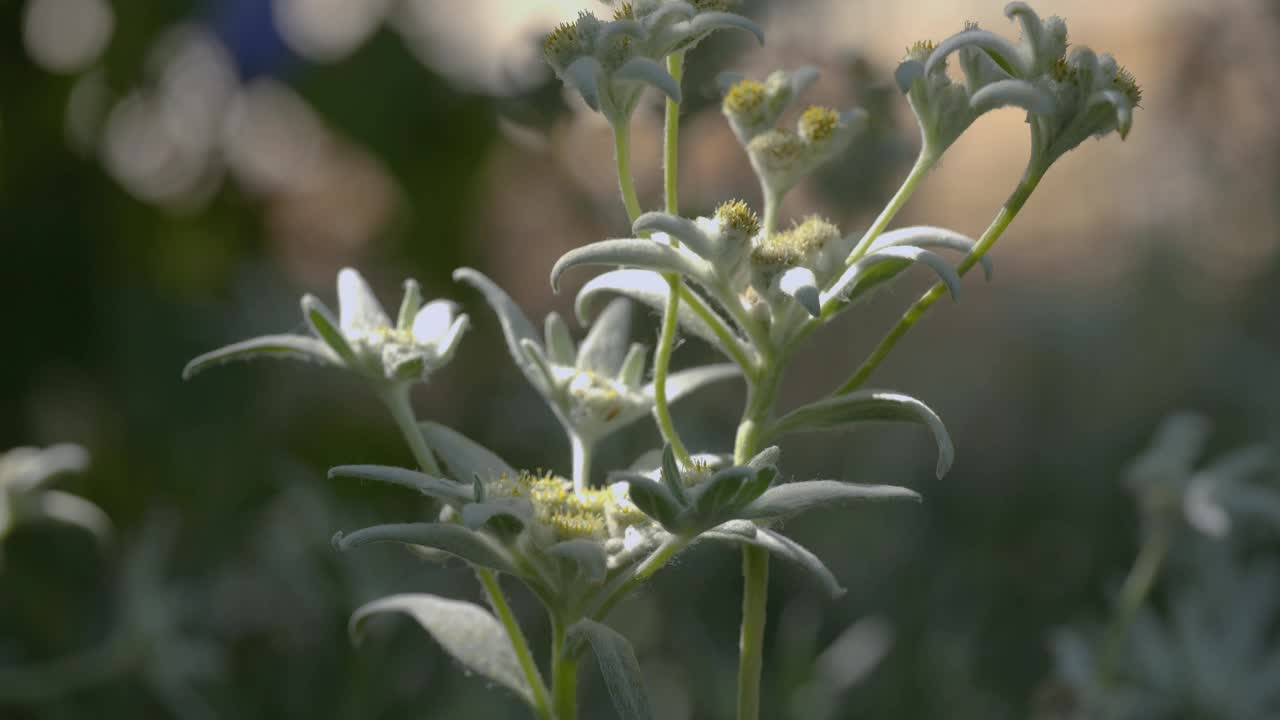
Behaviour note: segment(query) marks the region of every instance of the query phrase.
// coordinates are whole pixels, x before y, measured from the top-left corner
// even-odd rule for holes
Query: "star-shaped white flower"
[[[270,335],[239,342],[199,356],[190,362],[184,372],[184,378],[223,362],[265,356],[285,356],[355,370],[379,382],[423,382],[435,371],[449,362],[469,324],[469,318],[451,301],[437,300],[423,304],[420,288],[415,280],[405,281],[405,292],[396,322],[392,321],[363,277],[355,269],[345,268],[338,273],[339,312],[337,319],[324,303],[312,295],[304,296],[301,305],[312,335]]]

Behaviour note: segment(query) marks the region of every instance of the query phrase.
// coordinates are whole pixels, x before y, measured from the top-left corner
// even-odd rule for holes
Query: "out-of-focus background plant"
[[[0,717],[421,718],[522,717],[520,704],[462,676],[421,632],[375,633],[353,649],[344,628],[351,608],[386,593],[416,591],[476,599],[468,573],[424,564],[393,548],[339,556],[328,545],[332,529],[421,512],[391,489],[324,480],[325,469],[352,461],[410,465],[390,421],[355,382],[294,365],[255,364],[182,384],[181,366],[205,348],[298,324],[293,297],[312,291],[331,301],[335,270],[356,263],[387,298],[406,275],[486,316],[473,295],[449,280],[454,266],[480,267],[535,316],[566,310],[573,289],[554,297],[543,273],[562,252],[625,228],[611,170],[612,131],[554,79],[539,57],[540,33],[589,4],[583,0],[208,0],[197,3],[17,0],[0,5],[0,299],[7,325],[0,361],[0,448],[77,442],[91,453],[88,471],[58,479],[58,489],[91,500],[115,521],[111,544],[58,524],[24,523],[6,531],[0,575],[0,692]],[[1124,471],[1169,410],[1192,407],[1215,421],[1205,458],[1248,443],[1280,447],[1280,329],[1271,310],[1280,297],[1280,83],[1280,5],[1272,1],[1058,0],[1039,9],[1069,17],[1073,33],[1120,55],[1146,87],[1140,128],[1125,143],[1087,144],[1061,161],[995,252],[995,279],[924,321],[877,381],[925,399],[946,420],[960,454],[945,482],[931,482],[932,449],[903,431],[788,440],[789,473],[917,486],[924,506],[811,515],[788,533],[825,558],[850,593],[826,603],[783,567],[772,577],[764,717],[1021,719],[1059,690],[1049,640],[1062,627],[1105,621],[1145,535]],[[918,136],[891,74],[908,43],[947,35],[966,20],[1003,28],[998,1],[795,0],[743,4],[769,35],[763,51],[748,36],[718,35],[695,48],[685,83],[684,204],[693,216],[729,194],[758,200],[750,170],[720,114],[716,72],[820,65],[822,97],[869,110],[869,129],[840,160],[787,198],[789,216],[818,210],[850,230],[868,224],[913,160]],[[613,616],[636,646],[659,717],[676,719],[730,717],[733,697],[739,568],[733,553],[691,553]],[[427,415],[480,439],[518,466],[570,464],[549,413],[506,357],[497,326],[477,322],[473,339],[417,400]],[[1020,174],[1027,136],[1018,110],[985,115],[919,190],[900,222],[944,216],[955,229],[977,234]],[[800,357],[782,398],[811,397],[840,382],[848,368],[827,356],[864,356],[915,293],[902,289],[874,299],[865,322],[824,333]],[[1202,562],[1230,568],[1195,581],[1266,599],[1277,564],[1276,522],[1254,521],[1248,558]],[[740,391],[726,385],[685,401],[680,426],[690,444],[728,446],[733,430],[716,407]],[[1201,604],[1175,575],[1154,585],[1147,635],[1192,644],[1205,635],[1166,629]],[[642,198],[661,192],[655,144],[661,119],[656,100],[636,112],[634,157]],[[601,444],[602,466],[618,466],[658,443],[654,429],[640,423]],[[609,712],[602,682],[587,673],[583,717]],[[42,686],[22,673],[59,663],[67,684]],[[531,598],[516,596],[517,612],[542,634]],[[691,342],[676,362],[709,361]],[[914,467],[900,462],[903,447],[922,448]]]

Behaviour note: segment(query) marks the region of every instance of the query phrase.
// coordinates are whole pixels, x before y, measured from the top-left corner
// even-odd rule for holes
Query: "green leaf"
[[[740,497],[746,487],[753,486],[758,474],[756,470],[746,466],[735,466],[718,471],[708,480],[694,487],[691,493],[690,512],[698,527],[709,527],[731,517],[741,504]]]
[[[919,494],[907,488],[887,485],[854,484],[831,480],[814,480],[781,484],[767,490],[755,500],[741,509],[737,516],[748,519],[765,519],[785,517],[816,508],[852,502],[903,500],[921,501]]]
[[[766,448],[758,453],[747,462],[747,465],[753,468],[760,469],[769,466],[777,466],[781,456],[781,452],[779,447],[775,445]]]
[[[516,535],[533,519],[533,509],[530,501],[524,498],[500,498],[483,502],[471,503],[462,508],[461,516],[464,526],[475,531],[488,527],[498,534],[501,539],[508,540]]]
[[[986,51],[1000,67],[1016,77],[1026,77],[1029,70],[1018,47],[1004,37],[986,30],[974,29],[960,32],[941,42],[926,61],[925,73],[931,75],[935,73],[948,55],[964,47],[976,47]]]
[[[424,594],[400,594],[386,597],[369,603],[356,610],[348,625],[353,641],[358,643],[363,633],[363,625],[371,615],[389,612],[400,612],[410,615],[438,642],[445,651],[469,671],[510,690],[527,703],[533,705],[533,694],[504,627],[490,612],[475,604]]]
[[[913,263],[919,263],[931,269],[946,286],[953,299],[957,299],[961,290],[961,280],[954,268],[941,256],[928,250],[911,246],[888,246],[869,254],[848,267],[832,286],[820,295],[820,302],[825,311],[830,312],[836,302],[850,301],[863,294],[872,287],[898,275]]]
[[[953,250],[967,254],[976,247],[976,241],[966,235],[944,228],[932,226],[910,226],[887,232],[878,237],[870,247],[871,254],[889,247],[909,246],[927,249],[939,248]],[[990,281],[993,269],[992,259],[985,254],[979,261],[982,267],[985,279]],[[903,263],[902,268],[908,267],[910,263]]]
[[[631,645],[627,639],[607,626],[585,618],[573,625],[567,633],[567,651],[574,654],[582,651],[584,643],[589,644],[595,655],[607,688],[620,720],[652,720],[654,716],[647,694],[637,658]]]
[[[334,547],[344,551],[374,543],[393,542],[434,548],[454,555],[472,564],[510,574],[514,576],[520,576],[507,552],[488,538],[459,525],[440,523],[404,523],[372,526],[346,534],[339,532],[333,538]]]
[[[348,478],[376,481],[411,489],[451,505],[458,505],[476,500],[472,488],[458,483],[438,478],[416,471],[403,468],[375,465],[347,465],[331,468],[328,473],[329,479]]]
[[[574,539],[560,542],[548,548],[548,554],[574,562],[577,566],[582,577],[593,583],[599,583],[605,579],[607,570],[607,559],[603,549],[599,543],[584,539]]]
[[[577,351],[575,364],[577,368],[590,371],[605,377],[615,377],[619,372],[630,344],[631,306],[626,298],[616,298],[605,309],[592,323],[589,331]]]
[[[802,546],[777,532],[759,527],[753,538],[737,533],[711,531],[703,534],[705,538],[751,545],[768,550],[772,555],[787,561],[806,572],[812,578],[833,598],[838,598],[846,592],[832,573],[814,554]]]
[[[688,500],[685,490],[684,480],[671,444],[664,444],[662,451],[660,476],[663,485],[668,489],[675,500],[681,505],[687,504]]]
[[[340,365],[340,359],[332,349],[318,339],[306,336],[281,334],[262,336],[234,343],[200,355],[189,362],[181,373],[184,381],[211,367],[229,362],[255,359],[265,357],[293,359],[317,362],[323,365]]]
[[[723,363],[693,368],[676,372],[669,375],[667,379],[666,391],[668,403],[672,403],[692,393],[706,385],[725,380],[743,378],[742,370],[736,365],[728,363]],[[651,382],[644,389],[645,394],[652,399],[656,393],[656,386]]]
[[[553,290],[559,292],[559,282],[563,273],[570,268],[581,266],[619,266],[650,270],[662,273],[676,273],[704,283],[712,282],[710,265],[688,251],[684,251],[646,239],[612,239],[589,244],[570,251],[557,260],[551,272],[550,279]]]
[[[637,56],[627,61],[613,73],[613,79],[628,82],[637,82],[651,85],[665,94],[675,103],[681,103],[681,92],[680,85],[667,71],[662,65],[651,59]]]
[[[764,31],[757,24],[744,16],[734,13],[709,11],[699,13],[689,22],[687,33],[689,38],[698,39],[718,29],[739,29],[749,32],[755,36],[762,46],[765,41]]]
[[[946,474],[954,459],[954,447],[943,422],[927,405],[907,395],[879,390],[863,390],[825,399],[797,409],[777,420],[766,432],[769,439],[797,432],[843,429],[862,422],[875,421],[907,421],[925,424],[933,434],[939,450],[936,472],[939,479]]]
[[[519,473],[493,452],[448,427],[429,421],[419,422],[419,427],[428,445],[445,465],[451,476],[460,482],[466,482],[477,476],[483,479],[493,480],[504,476],[515,479]]]
[[[693,221],[683,217],[663,212],[652,211],[642,214],[632,225],[633,232],[646,237],[655,232],[663,232],[687,246],[695,253],[706,259],[714,259],[717,255],[714,244],[702,229]]]
[[[678,527],[683,506],[666,486],[642,476],[627,475],[624,479],[629,483],[629,498],[645,514],[658,522],[666,528],[671,529]]]
[[[1023,80],[1007,79],[990,83],[975,92],[970,99],[970,105],[977,113],[984,113],[997,109],[1010,106],[1021,108],[1031,113],[1048,114],[1054,112],[1055,104],[1053,97],[1049,92]]]
[[[517,367],[537,386],[536,369],[532,367],[521,346],[522,341],[528,340],[538,344],[540,340],[539,334],[521,309],[506,292],[485,275],[473,269],[464,267],[455,270],[453,274],[454,280],[471,286],[480,292],[497,317],[502,328],[509,353]]]
[[[600,76],[603,72],[603,67],[598,60],[590,56],[583,56],[576,59],[565,68],[563,75],[564,81],[578,90],[589,107],[594,111],[600,111],[599,82]]]
[[[356,368],[360,367],[358,360],[355,353],[347,342],[330,310],[315,296],[308,294],[301,299],[301,306],[306,321],[313,332],[337,354],[349,367]]]
[[[650,270],[622,269],[604,273],[591,279],[580,289],[575,302],[575,313],[582,324],[587,324],[592,316],[592,305],[597,298],[612,294],[621,295],[659,312],[663,312],[668,298],[669,286],[661,274]],[[678,319],[682,329],[718,348],[723,349],[719,338],[708,324],[683,301],[678,307]],[[694,291],[690,288],[686,288],[690,292]]]

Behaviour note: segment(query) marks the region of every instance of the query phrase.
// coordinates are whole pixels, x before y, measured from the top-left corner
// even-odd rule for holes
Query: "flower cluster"
[[[627,125],[646,86],[656,87],[677,103],[681,98],[680,85],[661,63],[668,55],[688,49],[717,29],[734,28],[751,32],[763,43],[763,32],[756,24],[743,16],[725,11],[728,2],[684,2],[680,0],[639,0],[623,3],[611,20],[602,20],[590,12],[582,12],[575,22],[560,24],[544,41],[544,54],[549,65],[566,84],[576,89],[591,108],[600,112],[615,126]]]
[[[574,311],[589,332],[576,343],[564,319],[553,311],[538,330],[498,284],[469,267],[455,271],[454,279],[480,292],[501,325],[509,355],[564,429],[574,458],[571,475],[516,469],[491,451],[443,425],[416,421],[407,390],[448,363],[469,322],[447,300],[425,304],[411,281],[394,325],[355,270],[340,272],[338,320],[314,297],[302,299],[310,334],[259,337],[198,357],[187,367],[187,375],[227,360],[264,355],[292,356],[353,370],[368,378],[387,404],[416,459],[417,470],[364,464],[336,467],[329,474],[391,483],[430,497],[441,509],[434,521],[373,526],[334,537],[341,550],[376,542],[403,542],[423,553],[461,558],[473,569],[494,610],[427,595],[397,595],[369,604],[352,617],[354,631],[371,615],[389,611],[408,612],[463,665],[524,698],[542,719],[577,717],[573,695],[578,659],[588,646],[595,652],[618,710],[627,718],[652,718],[630,643],[601,623],[612,607],[681,551],[706,539],[742,546],[745,590],[738,717],[757,718],[768,560],[772,555],[797,564],[833,595],[841,586],[820,559],[775,529],[779,521],[811,509],[852,502],[919,500],[909,488],[828,480],[782,481],[778,440],[794,433],[851,429],[874,421],[911,422],[927,428],[938,448],[936,475],[946,475],[955,454],[946,427],[929,406],[900,392],[862,388],[862,383],[911,325],[943,294],[958,295],[962,274],[978,265],[991,272],[986,254],[1055,159],[1090,135],[1127,134],[1139,95],[1133,80],[1108,57],[1081,50],[1066,56],[1066,25],[1057,18],[1043,20],[1021,1],[1005,10],[1024,27],[1020,45],[972,26],[939,44],[916,44],[896,76],[919,120],[925,144],[915,170],[868,231],[848,235],[831,221],[813,215],[779,230],[780,205],[788,190],[847,149],[865,122],[864,112],[814,105],[800,111],[793,125],[782,124],[783,116],[818,75],[812,68],[775,72],[762,81],[727,76],[721,109],[760,181],[763,219],[743,199],[724,202],[709,216],[686,218],[676,213],[679,118],[684,51],[718,28],[760,29],[719,0],[639,0],[621,5],[609,21],[585,12],[546,37],[545,58],[560,78],[613,124],[619,186],[630,220],[630,236],[597,241],[565,253],[550,271],[553,290],[572,267],[604,267],[578,292]],[[981,240],[929,225],[886,231],[916,185],[947,147],[983,112],[1011,104],[1028,110],[1034,149],[1027,177]],[[777,413],[778,388],[795,349],[809,334],[918,264],[938,279],[844,386],[786,413]],[[689,453],[669,412],[670,403],[712,381],[740,377],[749,391],[731,453]],[[666,93],[664,212],[643,212],[630,172],[630,119],[647,85]],[[517,577],[544,603],[551,619],[551,688],[546,687],[494,573]],[[652,412],[665,447],[593,484],[591,463],[597,442]],[[732,362],[670,372],[671,354],[681,331],[709,342]],[[631,301],[663,313],[649,381],[649,351],[630,338]],[[953,84],[945,70],[950,55],[959,56],[965,85]],[[953,266],[939,250],[959,251],[965,257]],[[1211,499],[1226,485],[1203,482]],[[1200,508],[1200,520],[1213,524],[1212,511]]]
[[[1086,47],[1077,47],[1068,56],[1068,33],[1065,21],[1057,17],[1042,18],[1025,2],[1010,2],[1004,12],[1022,25],[1022,38],[1018,45],[974,25],[938,44],[926,40],[912,45],[895,75],[899,86],[908,98],[920,124],[926,153],[937,158],[983,113],[1010,105],[1027,110],[1033,138],[1033,166],[1042,170],[1090,136],[1102,137],[1114,131],[1126,138],[1131,128],[1133,110],[1141,102],[1141,92],[1132,75],[1119,66],[1110,54],[1097,55]],[[953,54],[957,55],[964,78],[963,86],[952,82],[947,73],[947,60]]]
[[[426,381],[431,373],[449,362],[469,324],[468,316],[457,313],[457,306],[450,301],[436,300],[425,304],[417,281],[407,280],[396,323],[392,322],[363,277],[355,269],[345,268],[338,274],[338,318],[315,296],[305,295],[301,302],[304,318],[313,335],[266,335],[235,343],[199,356],[191,361],[184,370],[184,377],[189,378],[209,367],[231,361],[265,357],[283,357],[306,360],[356,371],[379,384],[400,384]]]

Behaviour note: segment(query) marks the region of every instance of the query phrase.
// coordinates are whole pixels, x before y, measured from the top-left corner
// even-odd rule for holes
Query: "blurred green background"
[[[25,527],[6,541],[0,580],[0,672],[136,637],[88,687],[0,705],[0,718],[523,718],[519,703],[466,676],[407,620],[380,620],[360,647],[349,644],[344,624],[354,606],[385,593],[416,590],[479,599],[466,570],[426,565],[391,547],[338,556],[328,544],[334,530],[419,518],[425,507],[395,491],[324,479],[328,466],[357,462],[411,464],[389,419],[356,380],[314,367],[269,363],[233,366],[182,383],[180,369],[195,354],[249,335],[302,329],[296,298],[310,291],[332,303],[337,268],[358,265],[389,304],[406,276],[465,305],[475,324],[454,362],[415,397],[419,412],[481,440],[519,466],[568,469],[568,444],[508,358],[489,310],[449,279],[452,268],[470,264],[493,276],[535,317],[568,309],[582,273],[557,297],[545,274],[565,249],[627,231],[613,179],[609,128],[565,94],[537,59],[538,34],[590,4],[565,0],[203,0],[8,0],[0,3],[0,301],[6,329],[0,360],[0,448],[76,441],[91,450],[92,469],[61,484],[101,504],[120,527],[121,543],[102,551],[73,530]],[[1280,123],[1280,2],[1042,0],[1036,9],[1068,18],[1075,41],[1118,54],[1147,89],[1132,138],[1087,143],[1058,164],[996,251],[993,282],[970,278],[962,303],[941,303],[871,382],[923,398],[948,422],[959,458],[946,480],[932,480],[933,448],[924,431],[896,426],[786,442],[784,473],[905,484],[924,492],[925,504],[814,513],[786,530],[826,559],[850,592],[834,603],[782,566],[771,578],[765,717],[812,717],[815,692],[837,698],[831,718],[1025,718],[1050,667],[1044,638],[1052,627],[1101,615],[1135,548],[1134,504],[1119,481],[1125,465],[1169,411],[1193,408],[1215,419],[1214,448],[1280,440]],[[817,64],[825,73],[808,100],[869,108],[872,131],[787,203],[787,216],[820,211],[851,231],[869,222],[913,161],[917,133],[891,75],[903,47],[922,37],[944,37],[972,18],[1009,35],[998,0],[746,2],[770,35],[762,50],[740,37],[714,37],[691,54],[682,153],[683,210],[704,213],[730,195],[758,202],[753,177],[718,112],[715,74]],[[731,717],[740,586],[737,553],[706,546],[687,555],[613,617],[635,644],[663,719]],[[1013,187],[1026,156],[1027,132],[1015,110],[987,117],[951,151],[900,220],[979,233]],[[810,343],[784,388],[784,407],[816,397],[842,380],[916,295],[908,280]],[[678,422],[695,448],[728,448],[741,390],[721,386],[679,407]],[[832,680],[811,660],[858,620],[876,617],[842,667],[852,668],[892,634],[887,656],[869,672]],[[634,153],[643,201],[658,201],[658,105],[640,109]],[[603,466],[624,464],[659,440],[641,423],[605,444]],[[583,718],[610,717],[602,682],[587,671]],[[514,592],[537,648],[548,633],[530,595]],[[681,366],[710,359],[693,341],[676,351]]]

